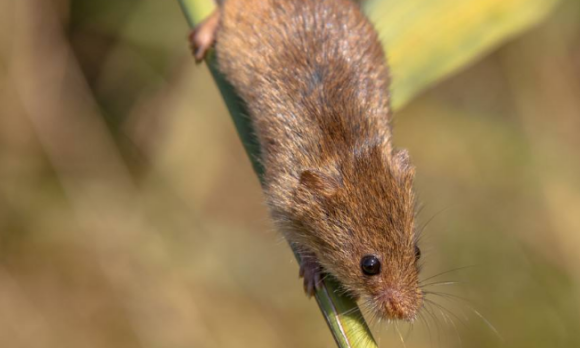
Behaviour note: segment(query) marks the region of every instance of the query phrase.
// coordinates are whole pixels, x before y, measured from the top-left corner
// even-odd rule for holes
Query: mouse
[[[415,225],[416,197],[413,186],[415,170],[407,150],[395,148],[392,143],[389,66],[376,30],[362,11],[358,1],[347,0],[218,0],[216,10],[191,32],[190,39],[195,60],[202,60],[210,48],[214,48],[218,69],[232,85],[245,105],[261,148],[260,160],[264,167],[263,190],[273,221],[301,257],[299,276],[304,279],[304,290],[310,297],[323,285],[325,274],[334,277],[348,295],[363,303],[380,318],[413,321],[422,307],[424,295],[419,283],[419,260],[421,256]]]

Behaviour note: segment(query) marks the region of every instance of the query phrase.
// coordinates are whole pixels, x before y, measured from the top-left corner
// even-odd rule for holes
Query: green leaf
[[[462,68],[507,40],[536,24],[547,16],[558,0],[369,0],[364,5],[365,11],[374,23],[384,44],[390,63],[393,80],[391,88],[393,95],[392,106],[397,109],[407,103],[421,91]]]

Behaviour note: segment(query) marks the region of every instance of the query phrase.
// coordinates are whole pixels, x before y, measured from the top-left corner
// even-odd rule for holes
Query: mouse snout
[[[387,317],[391,319],[406,320],[410,321],[414,319],[419,308],[418,302],[422,301],[414,294],[410,294],[395,288],[389,288],[391,289],[386,289],[380,297],[380,301],[383,309]]]

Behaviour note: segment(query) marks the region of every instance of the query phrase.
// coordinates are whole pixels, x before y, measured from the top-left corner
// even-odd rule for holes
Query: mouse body
[[[415,196],[413,190],[414,169],[405,150],[393,149],[391,138],[389,94],[389,71],[384,51],[374,28],[353,0],[225,0],[219,2],[216,12],[192,32],[191,38],[195,57],[200,60],[214,41],[218,67],[245,103],[261,148],[261,161],[265,167],[263,187],[271,214],[280,230],[301,255],[300,275],[304,277],[305,290],[311,296],[321,284],[321,274],[327,273],[335,277],[350,295],[362,301],[382,318],[413,320],[422,306],[423,296],[418,280],[420,252],[415,235]]]

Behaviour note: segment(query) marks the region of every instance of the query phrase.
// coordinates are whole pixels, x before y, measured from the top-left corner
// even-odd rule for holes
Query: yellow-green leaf
[[[392,87],[394,108],[398,108],[410,101],[415,95],[437,81],[462,68],[477,58],[545,18],[559,0],[370,0],[364,4],[366,12],[375,24],[383,41],[391,64],[393,80]]]

